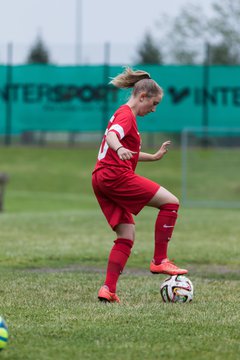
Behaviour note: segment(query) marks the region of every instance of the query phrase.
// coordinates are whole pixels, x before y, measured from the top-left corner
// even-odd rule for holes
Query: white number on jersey
[[[105,158],[107,151],[109,147],[106,141],[106,137],[108,133],[109,129],[110,128],[107,128],[103,137],[103,138],[99,151],[98,156],[98,160],[103,160],[101,159]],[[112,116],[109,122],[110,123],[112,123],[114,119],[114,116]]]

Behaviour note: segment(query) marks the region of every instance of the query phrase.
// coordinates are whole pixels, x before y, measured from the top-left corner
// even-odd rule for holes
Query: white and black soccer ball
[[[194,290],[193,285],[189,278],[185,276],[181,275],[175,275],[169,277],[164,280],[160,287],[160,293],[163,301],[167,303],[185,303],[190,302],[193,300],[193,296]]]

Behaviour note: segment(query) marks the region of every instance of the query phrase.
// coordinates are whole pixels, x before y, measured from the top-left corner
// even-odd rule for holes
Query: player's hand
[[[124,161],[126,160],[130,160],[133,156],[137,154],[137,152],[135,152],[123,147],[121,147],[117,152],[118,155],[120,159]]]
[[[169,140],[167,141],[166,141],[162,144],[160,148],[154,155],[154,159],[156,160],[160,160],[168,151],[168,146],[172,145],[171,144],[171,141]]]

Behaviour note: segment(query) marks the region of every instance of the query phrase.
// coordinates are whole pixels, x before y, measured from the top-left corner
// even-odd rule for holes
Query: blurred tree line
[[[192,2],[182,8],[177,16],[171,17],[164,15],[157,21],[155,34],[160,31],[159,39],[152,35],[150,31],[146,32],[143,39],[138,46],[136,50],[136,57],[133,61],[137,64],[199,64],[240,65],[240,0],[212,0],[210,13],[205,14],[201,6],[196,5]],[[39,35],[29,52],[26,63],[41,63],[45,64],[50,63],[50,57],[48,49]]]
[[[156,27],[160,32],[159,40],[157,40],[148,32],[138,48],[137,53],[136,63],[140,64],[144,64],[148,63],[153,64],[200,64],[204,63],[211,64],[234,65],[240,64],[240,0],[220,0],[222,1],[213,0],[211,6],[211,10],[207,16],[201,6],[191,3],[181,9],[179,14],[174,18],[164,15],[157,21]]]

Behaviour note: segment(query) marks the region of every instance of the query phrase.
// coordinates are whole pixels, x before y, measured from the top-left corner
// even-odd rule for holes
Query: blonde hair
[[[160,94],[163,96],[163,89],[152,79],[151,78],[149,73],[145,71],[139,70],[134,71],[130,67],[126,67],[123,73],[119,74],[110,81],[110,85],[111,84],[118,88],[133,88],[133,92],[132,93],[135,97],[138,93],[143,92],[143,91],[147,93],[147,96],[151,97]]]

